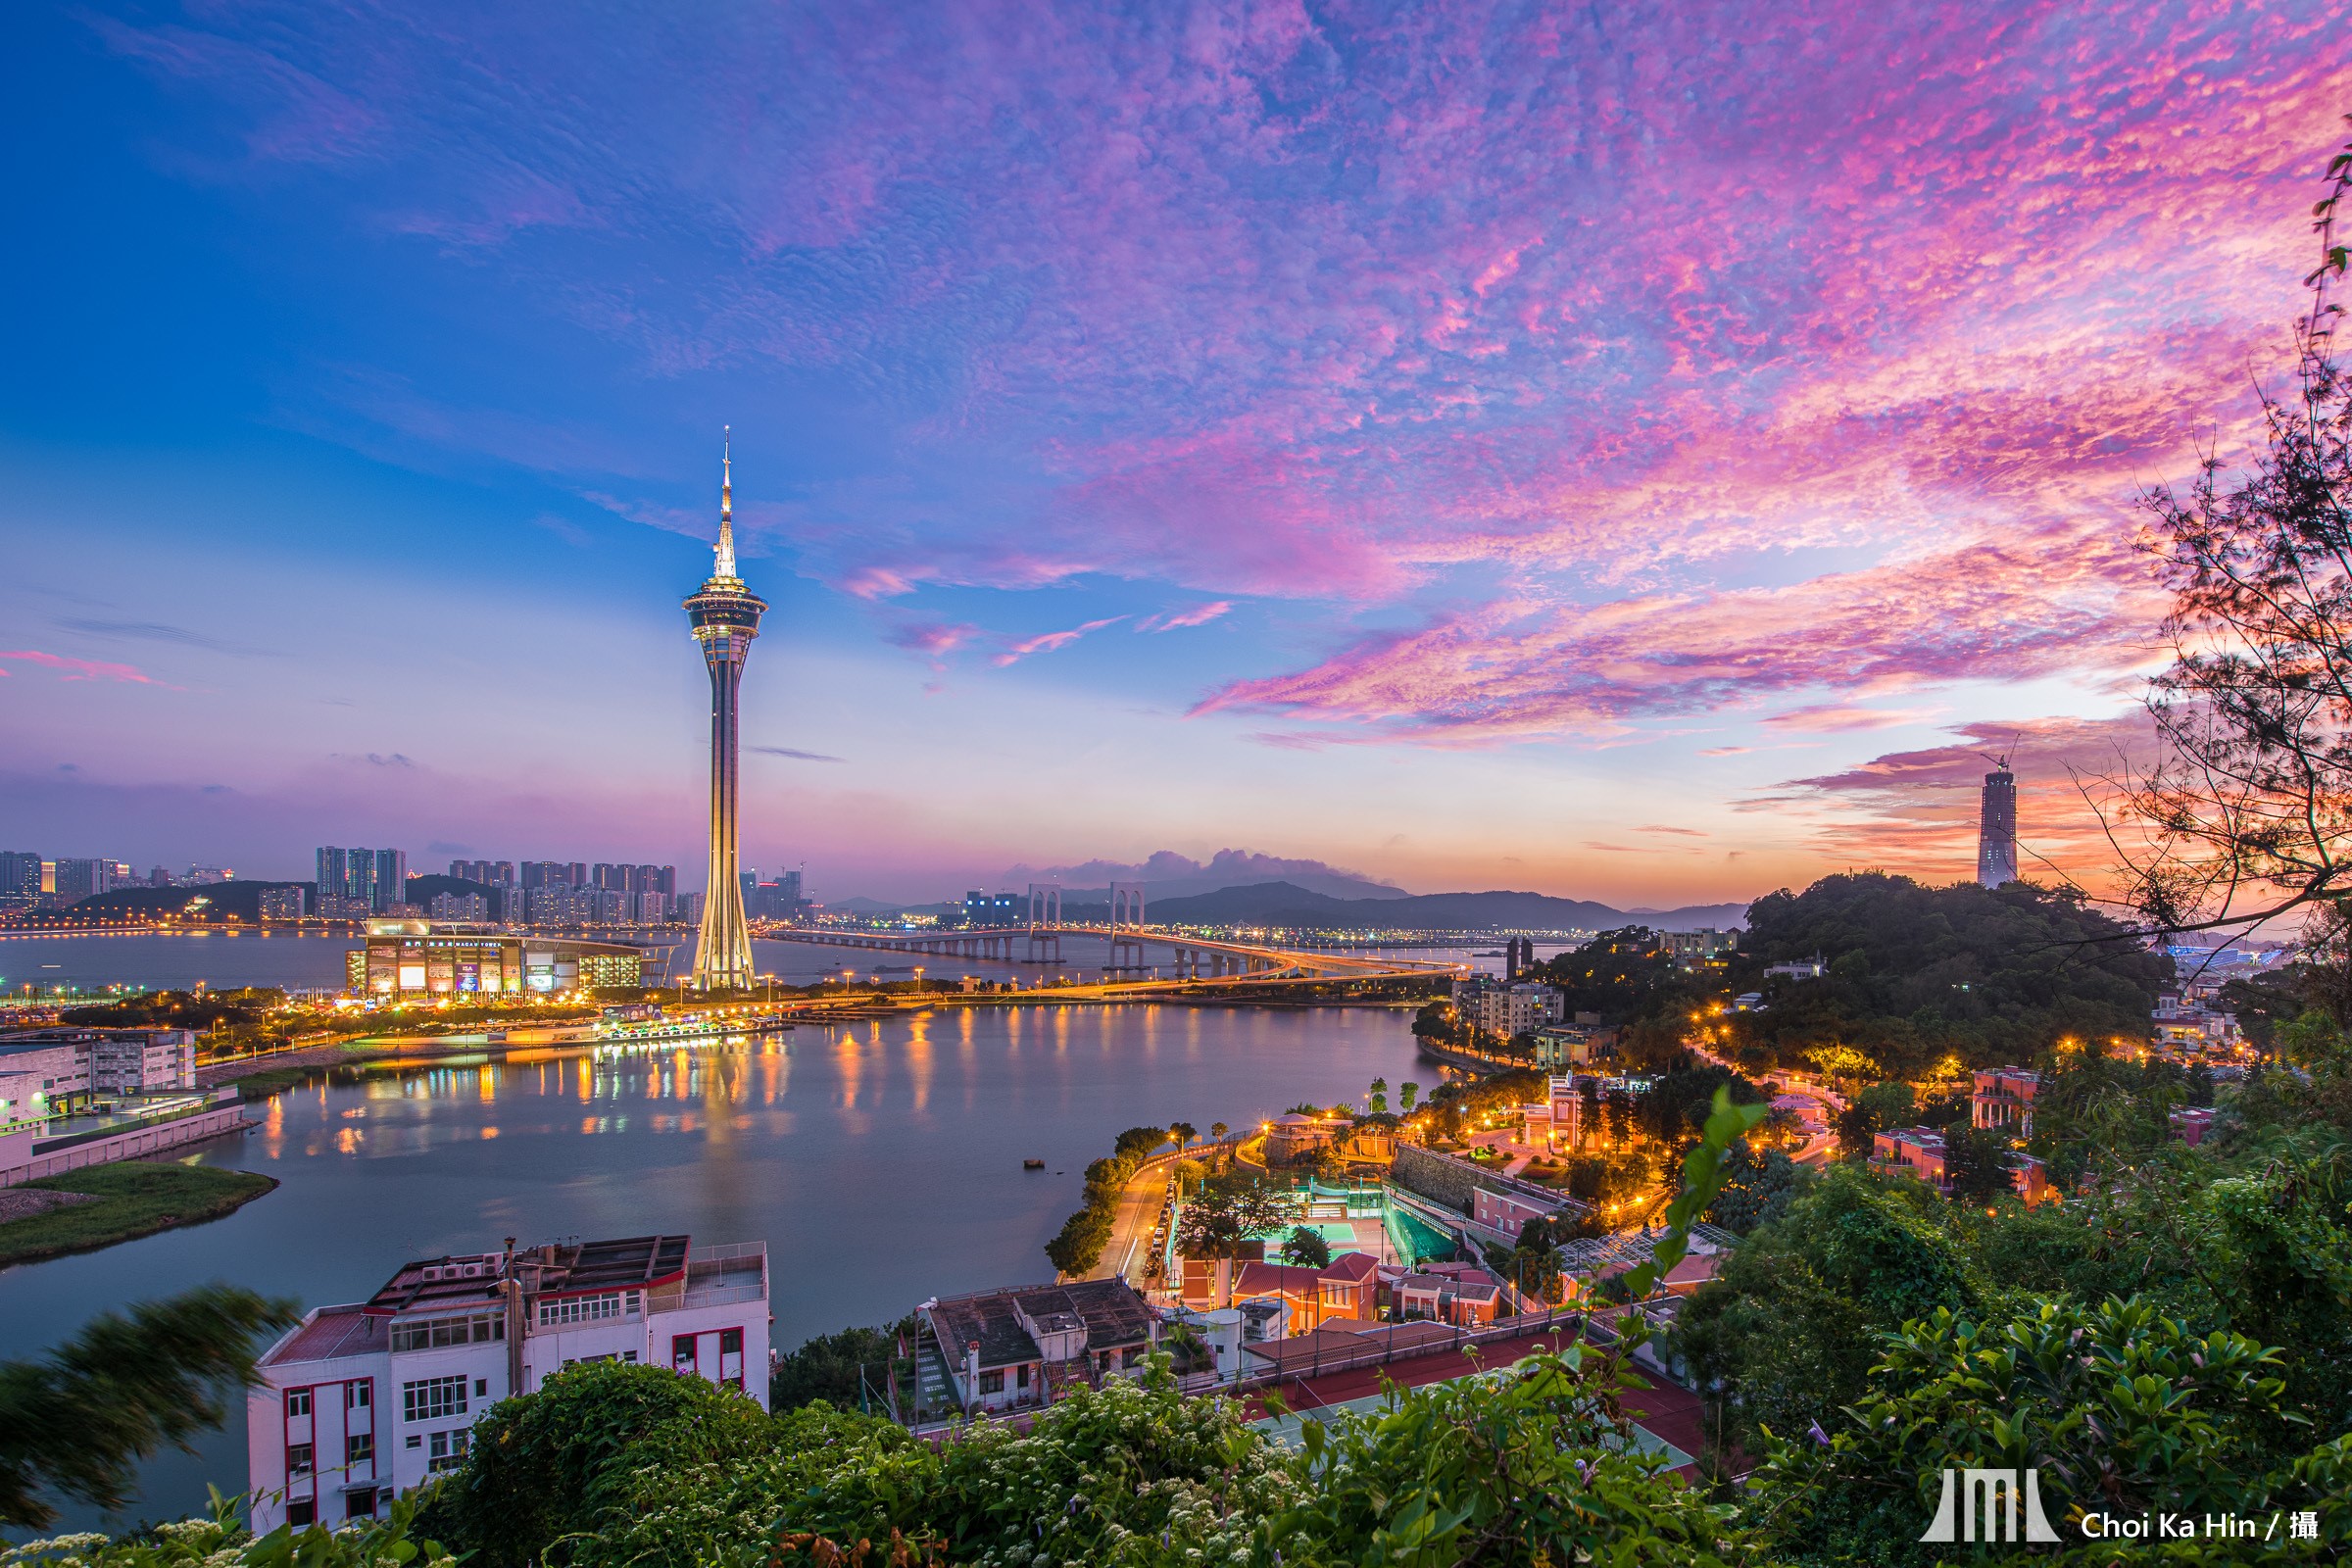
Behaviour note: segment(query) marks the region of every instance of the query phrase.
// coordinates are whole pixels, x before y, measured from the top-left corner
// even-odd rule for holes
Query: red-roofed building
[[[1372,1319],[1378,1316],[1378,1263],[1370,1253],[1352,1251],[1338,1255],[1322,1268],[1256,1262],[1243,1263],[1234,1278],[1234,1298],[1280,1298],[1291,1305],[1291,1333],[1307,1333],[1330,1319],[1342,1317]]]

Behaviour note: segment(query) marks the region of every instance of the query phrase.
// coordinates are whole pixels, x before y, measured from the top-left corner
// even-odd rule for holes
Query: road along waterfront
[[[0,1273],[0,1356],[37,1354],[100,1310],[218,1278],[314,1304],[364,1298],[404,1259],[540,1240],[690,1232],[698,1246],[763,1240],[770,1249],[776,1344],[899,1316],[927,1296],[1050,1279],[1042,1247],[1081,1200],[1082,1171],[1126,1127],[1183,1121],[1246,1126],[1300,1102],[1358,1099],[1372,1077],[1436,1083],[1437,1068],[1417,1058],[1405,1009],[1055,1005],[1044,1004],[808,1028],[733,1047],[546,1048],[337,1074],[250,1107],[260,1131],[205,1147],[199,1158],[279,1177],[280,1189],[220,1221]],[[207,1480],[238,1491],[245,1469],[241,1424],[204,1440],[197,1458],[168,1453],[149,1466],[122,1523],[200,1508]]]

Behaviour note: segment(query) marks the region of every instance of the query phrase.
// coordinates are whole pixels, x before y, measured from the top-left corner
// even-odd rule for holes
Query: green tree
[[[498,1401],[476,1422],[466,1461],[429,1497],[418,1525],[471,1554],[485,1568],[534,1568],[553,1545],[559,1562],[583,1549],[585,1542],[613,1529],[631,1511],[637,1475],[650,1465],[677,1468],[746,1462],[769,1450],[777,1430],[758,1404],[730,1387],[650,1366],[589,1361],[557,1371],[533,1394]]]
[[[1971,1127],[1954,1127],[1944,1134],[1945,1175],[1949,1197],[1955,1202],[1984,1205],[2014,1191],[2006,1160],[2008,1152],[2002,1141],[1990,1132]]]
[[[778,1411],[797,1408],[822,1398],[837,1408],[861,1408],[866,1401],[863,1388],[879,1390],[887,1386],[889,1367],[898,1354],[899,1338],[912,1329],[911,1318],[892,1327],[852,1327],[830,1335],[812,1337],[791,1352],[778,1357],[770,1379],[770,1408]]]
[[[1385,1078],[1377,1077],[1371,1083],[1367,1097],[1367,1110],[1374,1115],[1386,1114],[1388,1085]]]
[[[1906,1324],[1886,1341],[1862,1398],[1823,1423],[1826,1441],[1800,1429],[1765,1439],[1771,1461],[1756,1478],[1761,1505],[1792,1526],[1782,1544],[1799,1558],[1927,1565],[1950,1554],[1919,1544],[1920,1521],[1932,1516],[1948,1467],[2037,1468],[2045,1517],[2062,1529],[2070,1506],[2091,1506],[2120,1517],[2245,1511],[2285,1504],[2291,1481],[2264,1484],[2284,1385],[2280,1356],[2248,1337],[2224,1331],[2200,1335],[2140,1301],[2110,1299],[2095,1307],[2047,1301],[1982,1318],[1944,1308]]]
[[[1179,1121],[1170,1125],[1168,1132],[1169,1138],[1177,1147],[1180,1152],[1185,1149],[1200,1136],[1197,1130],[1191,1123]]]
[[[1293,1229],[1285,1241],[1281,1252],[1283,1261],[1290,1264],[1320,1269],[1329,1265],[1332,1255],[1329,1241],[1319,1230],[1306,1226],[1298,1226]]]
[[[1865,1107],[1872,1113],[1874,1130],[1901,1127],[1913,1121],[1917,1104],[1915,1092],[1909,1083],[1891,1080],[1873,1084],[1859,1091],[1852,1099],[1852,1103]]]
[[[1230,1258],[1236,1256],[1244,1241],[1278,1229],[1290,1218],[1297,1204],[1288,1197],[1262,1185],[1251,1184],[1205,1192],[1182,1205],[1177,1232],[1178,1250],[1184,1256],[1196,1258]]]
[[[1400,1085],[1399,1098],[1399,1109],[1402,1114],[1409,1115],[1414,1108],[1420,1088],[1417,1082],[1407,1081]]]
[[[1765,1432],[1800,1433],[1862,1396],[1878,1337],[1942,1307],[1973,1309],[1984,1297],[1984,1284],[1966,1249],[1950,1230],[1950,1208],[1925,1184],[1903,1178],[1881,1178],[1854,1164],[1831,1166],[1777,1221],[1762,1226],[1727,1257],[1717,1278],[1685,1302],[1674,1335],[1695,1377],[1718,1402],[1726,1436],[1754,1453]]]
[[[1781,1150],[1769,1150],[1759,1157],[1743,1140],[1725,1155],[1723,1185],[1705,1215],[1709,1221],[1743,1236],[1762,1225],[1782,1217],[1802,1189],[1799,1169]]]
[[[1866,1160],[1873,1153],[1875,1134],[1882,1129],[1877,1113],[1868,1105],[1856,1099],[1836,1114],[1835,1123],[1840,1157],[1847,1160]]]
[[[1553,1227],[1542,1218],[1528,1220],[1522,1227],[1517,1245],[1506,1253],[1503,1261],[1509,1278],[1524,1297],[1552,1303],[1562,1298],[1561,1281],[1566,1259]]]
[[[229,1414],[228,1399],[253,1380],[260,1336],[295,1322],[293,1303],[216,1284],[95,1317],[41,1359],[0,1361],[0,1525],[41,1527],[57,1515],[45,1493],[110,1509],[122,1507],[134,1465],[169,1444],[185,1447],[194,1434],[220,1427]]]

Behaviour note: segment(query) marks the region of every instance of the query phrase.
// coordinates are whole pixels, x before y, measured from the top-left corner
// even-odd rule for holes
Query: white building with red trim
[[[315,1308],[262,1356],[247,1403],[252,1529],[377,1517],[392,1497],[464,1461],[473,1423],[498,1399],[536,1389],[564,1366],[598,1360],[659,1365],[731,1386],[766,1406],[769,1369],[768,1281],[763,1244],[692,1251],[687,1236],[654,1236],[407,1262],[366,1302]]]

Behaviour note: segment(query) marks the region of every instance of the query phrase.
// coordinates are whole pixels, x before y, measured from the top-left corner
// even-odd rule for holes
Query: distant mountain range
[[[1101,860],[1038,869],[1018,864],[1002,875],[997,888],[1019,892],[1032,882],[1061,885],[1064,903],[1108,903],[1112,881],[1140,882],[1149,900],[1209,894],[1236,887],[1280,881],[1322,896],[1340,899],[1383,899],[1406,897],[1403,891],[1315,859],[1285,858],[1244,850],[1219,850],[1205,862],[1169,851],[1158,851],[1141,862],[1131,864]]]
[[[1225,887],[1209,892],[1168,897],[1148,892],[1147,919],[1153,923],[1216,925],[1241,923],[1335,929],[1536,930],[1579,929],[1601,930],[1637,924],[1672,931],[1739,926],[1744,922],[1746,903],[1705,905],[1663,910],[1627,911],[1599,903],[1513,891],[1464,892],[1415,896],[1395,892],[1348,899],[1280,880]],[[959,906],[948,904],[913,906],[857,898],[830,902],[830,907],[867,916],[904,911],[953,916]],[[1064,889],[1064,918],[1101,920],[1107,915],[1108,890]]]
[[[1721,904],[1635,913],[1594,902],[1515,891],[1465,892],[1352,899],[1336,898],[1279,881],[1226,888],[1210,894],[1150,901],[1146,917],[1153,923],[1198,924],[1247,923],[1333,928],[1489,929],[1604,929],[1639,924],[1664,931],[1735,926],[1743,922],[1747,904]]]

